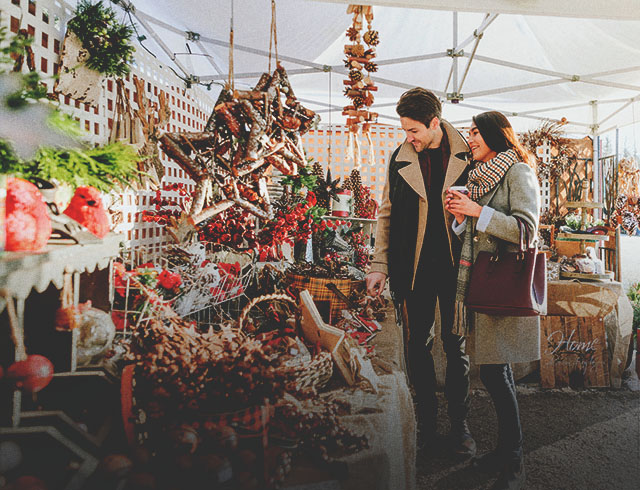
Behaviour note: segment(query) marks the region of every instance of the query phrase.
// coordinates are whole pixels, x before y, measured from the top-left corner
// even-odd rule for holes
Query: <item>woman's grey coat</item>
[[[480,251],[495,252],[499,242],[503,240],[503,251],[518,251],[519,229],[515,216],[521,218],[528,226],[532,237],[536,237],[540,214],[540,189],[535,172],[525,163],[516,163],[507,172],[504,179],[491,191],[480,198],[478,204],[492,208],[494,212],[484,231],[476,230],[477,218],[473,218],[474,222],[473,248],[475,261]],[[471,353],[475,364],[496,364],[533,361],[540,359],[540,317],[507,317],[474,313],[472,334],[475,338],[475,352]]]

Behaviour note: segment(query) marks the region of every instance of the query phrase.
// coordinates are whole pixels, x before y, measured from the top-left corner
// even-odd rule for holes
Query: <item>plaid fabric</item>
[[[511,166],[520,160],[517,153],[511,149],[504,152],[500,153],[494,158],[486,162],[476,162],[475,168],[469,172],[467,187],[469,190],[471,199],[476,202],[485,194],[492,190],[502,179]]]
[[[332,319],[336,317],[342,309],[346,309],[347,305],[334,294],[326,285],[332,282],[347,297],[362,281],[355,281],[350,279],[320,278],[289,274],[288,277],[291,284],[291,288],[300,291],[307,289],[315,302],[324,301],[329,301]]]

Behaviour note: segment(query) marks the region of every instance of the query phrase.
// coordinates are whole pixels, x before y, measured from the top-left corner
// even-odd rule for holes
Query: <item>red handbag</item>
[[[472,269],[469,288],[465,304],[472,311],[489,315],[523,317],[546,315],[547,305],[547,288],[546,257],[544,253],[538,251],[536,246],[529,248],[529,235],[527,227],[520,218],[516,217],[520,235],[518,252],[501,251],[499,246],[495,253],[484,251],[479,252]]]

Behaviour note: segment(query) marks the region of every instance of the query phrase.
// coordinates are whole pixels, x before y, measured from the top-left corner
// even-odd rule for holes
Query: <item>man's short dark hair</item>
[[[421,87],[415,87],[403,93],[398,102],[396,107],[396,111],[400,117],[406,117],[422,123],[428,127],[434,117],[441,118],[442,107],[440,102],[436,95],[430,91]]]

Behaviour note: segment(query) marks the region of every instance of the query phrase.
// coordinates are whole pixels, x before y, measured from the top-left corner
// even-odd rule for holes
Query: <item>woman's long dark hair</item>
[[[502,113],[495,111],[489,111],[477,115],[472,118],[482,137],[489,148],[497,153],[500,153],[512,149],[517,153],[521,160],[535,170],[536,166],[535,158],[525,149],[519,141],[509,121]]]

